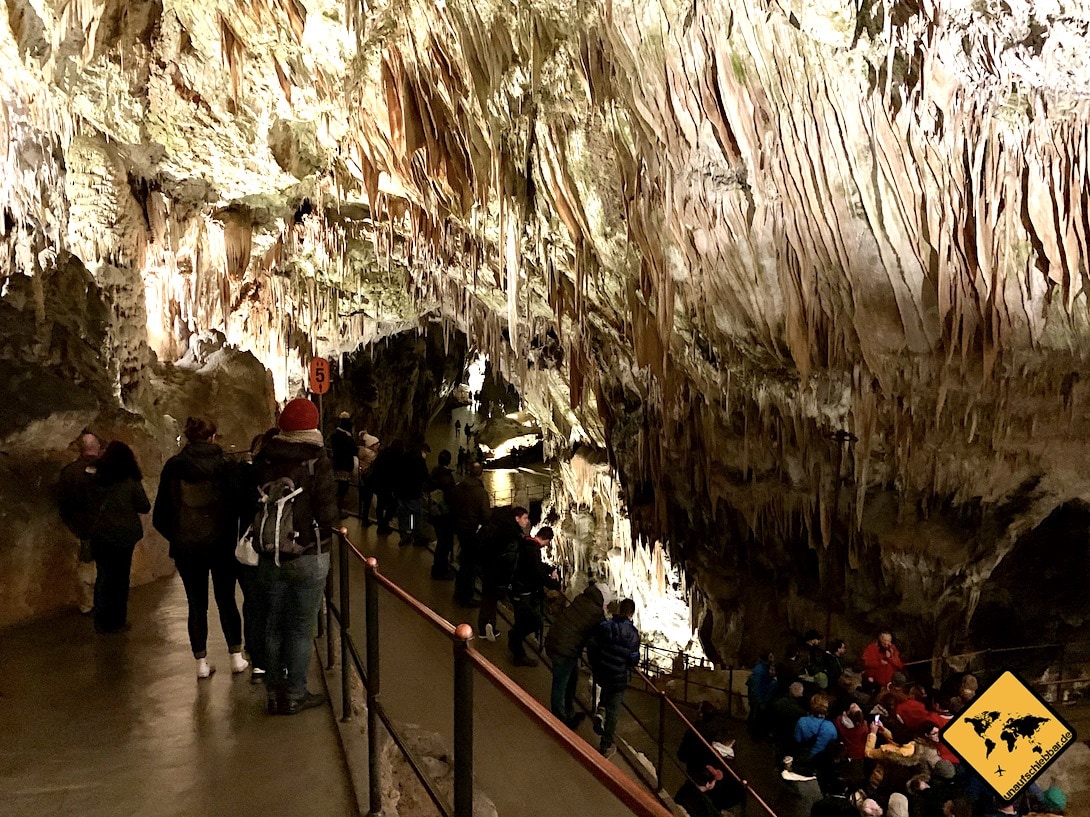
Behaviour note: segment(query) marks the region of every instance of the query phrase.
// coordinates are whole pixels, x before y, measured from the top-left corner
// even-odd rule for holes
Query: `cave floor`
[[[123,635],[95,636],[90,618],[73,613],[8,630],[3,635],[4,672],[0,684],[0,812],[7,817],[38,817],[45,814],[87,817],[291,814],[349,815],[355,811],[330,709],[324,706],[286,718],[264,714],[265,689],[249,684],[249,672],[231,675],[227,651],[213,608],[210,618],[209,657],[219,669],[210,679],[198,682],[186,632],[187,604],[177,575],[131,590],[129,617],[133,629]],[[322,690],[316,658],[311,665],[311,689]]]

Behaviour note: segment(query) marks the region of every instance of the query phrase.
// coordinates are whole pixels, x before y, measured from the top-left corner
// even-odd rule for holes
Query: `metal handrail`
[[[473,787],[473,711],[472,680],[475,669],[517,706],[544,732],[560,745],[627,807],[641,817],[670,817],[670,812],[656,799],[570,732],[542,705],[515,683],[471,645],[473,630],[468,624],[454,626],[378,571],[378,561],[361,553],[348,538],[346,528],[335,530],[341,546],[339,556],[339,610],[328,593],[327,603],[341,633],[342,721],[351,720],[348,669],[350,662],[359,674],[367,691],[370,813],[377,816],[382,810],[382,791],[379,770],[380,751],[377,742],[377,727],[380,720],[406,758],[437,808],[446,816],[472,817]],[[380,699],[378,606],[377,591],[382,587],[448,638],[453,643],[455,678],[454,726],[454,808],[450,809],[398,734]],[[363,667],[348,627],[351,596],[349,588],[348,558],[351,554],[366,567],[366,641],[367,667]],[[326,638],[333,638],[329,627]]]
[[[637,666],[634,671],[659,700],[658,736],[653,735],[626,703],[624,707],[640,727],[656,744],[657,751],[656,778],[655,784],[660,791],[664,789],[663,776],[665,749],[665,714],[668,706],[681,721],[687,730],[693,732],[704,746],[732,778],[743,787],[744,792],[751,796],[769,817],[779,817],[767,803],[750,785],[748,781],[737,774],[721,755],[709,743],[669,696],[667,692],[658,688],[653,679]],[[559,594],[569,606],[574,602],[565,592],[560,590]],[[667,648],[658,648],[651,645],[640,645],[646,649],[657,649],[668,652],[673,652]],[[641,767],[637,763],[633,768],[642,777]],[[538,649],[538,655],[544,657],[543,653]],[[732,678],[734,668],[730,667]],[[539,639],[540,643],[544,643],[544,639]]]

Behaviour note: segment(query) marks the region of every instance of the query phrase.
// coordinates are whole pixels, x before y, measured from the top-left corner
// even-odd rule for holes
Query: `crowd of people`
[[[97,567],[92,603],[82,607],[93,613],[96,632],[106,635],[128,630],[127,606],[133,550],[143,535],[142,515],[152,511],[152,524],[165,538],[187,595],[189,638],[199,680],[210,678],[215,672],[207,651],[210,579],[233,673],[251,670],[251,681],[266,684],[269,713],[291,715],[324,702],[324,696],[309,691],[306,684],[313,630],[329,570],[332,527],[339,519],[337,480],[321,434],[317,407],[307,399],[295,399],[285,404],[276,427],[255,438],[244,460],[228,457],[216,440],[217,426],[208,418],[190,417],[184,427],[185,447],[163,465],[153,510],[141,484],[142,476],[131,447],[117,440],[105,446],[89,431],[79,436],[80,457],[61,472],[58,497],[62,519],[80,540],[80,564]],[[243,605],[241,616],[236,601],[236,587],[242,589]]]
[[[151,521],[168,542],[189,602],[188,631],[199,680],[216,672],[207,655],[209,579],[234,674],[250,668],[252,681],[266,684],[269,713],[293,714],[325,700],[305,687],[312,633],[329,568],[332,527],[343,517],[350,486],[358,485],[360,522],[389,536],[395,517],[401,546],[435,544],[431,578],[454,581],[454,601],[463,608],[478,608],[477,633],[492,642],[500,638],[496,607],[507,599],[515,615],[506,642],[514,666],[537,666],[525,647],[528,637],[543,638],[545,597],[562,587],[557,570],[541,558],[554,536],[549,525],[533,531],[528,510],[518,506],[492,507],[479,460],[455,474],[450,451],[440,451],[434,468],[428,470],[429,445],[381,444],[368,430],[354,435],[350,416],[342,413],[328,441],[318,431],[318,410],[310,400],[296,399],[286,405],[275,428],[256,438],[242,462],[227,456],[216,442],[216,424],[205,418],[189,417],[184,428],[185,448],[164,463]],[[986,784],[939,740],[942,727],[973,701],[978,687],[971,673],[954,674],[937,687],[924,672],[911,677],[890,632],[883,632],[852,661],[846,642],[809,631],[779,659],[763,651],[748,679],[750,737],[770,744],[782,779],[809,808],[810,817],[975,817],[1017,814],[1062,815],[1066,800],[1061,790],[1031,788],[1014,803],[996,802]],[[140,516],[152,510],[133,451],[121,441],[103,443],[87,431],[78,438],[80,457],[62,470],[59,483],[60,516],[80,541],[81,610],[93,612],[96,631],[108,635],[126,630],[129,575],[133,551],[144,532]],[[543,643],[552,663],[551,711],[574,731],[583,718],[574,708],[579,661],[586,650],[599,696],[593,723],[602,755],[612,756],[618,715],[641,646],[632,599],[613,601],[605,586],[591,582],[557,617]],[[689,777],[677,800],[691,814],[720,814],[743,796],[702,742],[686,738],[680,753]],[[726,730],[712,710],[702,710],[695,729],[725,755]],[[241,616],[234,598],[238,585],[244,598]]]
[[[747,681],[749,707],[748,726],[752,738],[772,745],[773,758],[784,782],[808,806],[811,817],[993,817],[1000,815],[1063,815],[1067,800],[1060,789],[1031,786],[1015,802],[997,800],[983,779],[949,750],[940,737],[944,725],[973,702],[979,685],[971,673],[954,673],[937,686],[921,664],[907,666],[890,632],[883,632],[862,650],[857,661],[850,660],[844,640],[824,638],[812,629],[780,659],[763,650]]]

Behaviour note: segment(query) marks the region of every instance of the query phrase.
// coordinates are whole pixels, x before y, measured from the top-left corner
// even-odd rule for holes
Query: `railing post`
[[[378,714],[380,687],[379,631],[378,608],[378,583],[375,577],[378,561],[372,557],[366,560],[365,590],[366,650],[368,728],[368,767],[370,798],[370,814],[376,817],[382,814],[382,796],[380,766],[380,751],[378,733],[380,721]]]
[[[349,648],[349,630],[351,619],[350,599],[349,560],[345,539],[346,531],[342,530],[341,534],[338,538],[338,575],[340,606],[340,641],[341,663],[342,723],[351,720]],[[332,644],[331,636],[327,641]],[[329,652],[332,656],[332,646]]]
[[[664,790],[665,787],[663,778],[666,728],[666,693],[660,690],[659,695],[658,740],[657,773],[657,785],[660,790]]]
[[[454,817],[473,817],[473,666],[468,656],[468,644],[474,635],[471,626],[463,623],[457,626],[453,643],[454,663]]]
[[[325,592],[325,612],[324,629],[326,644],[326,670],[332,669],[335,662],[333,643],[333,618],[331,600],[332,602],[332,569],[327,574]],[[320,614],[319,619],[319,631],[323,629]],[[330,547],[332,558],[332,537]],[[337,539],[341,537],[334,535]],[[342,650],[342,660],[344,655]]]

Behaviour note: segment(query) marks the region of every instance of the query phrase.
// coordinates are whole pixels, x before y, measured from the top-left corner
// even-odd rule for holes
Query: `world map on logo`
[[[986,757],[990,757],[997,744],[997,739],[1004,744],[1008,753],[1014,752],[1023,742],[1028,743],[1032,751],[1040,755],[1044,752],[1036,738],[1044,724],[1051,722],[1051,718],[1028,715],[1015,715],[1004,718],[999,711],[985,711],[974,717],[969,717],[965,719],[984,743]]]

